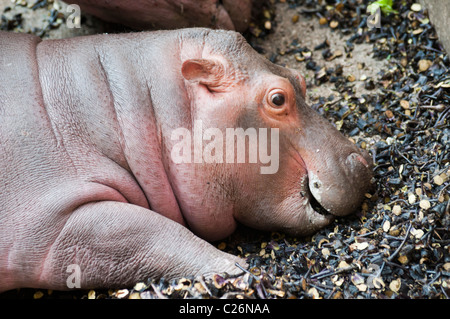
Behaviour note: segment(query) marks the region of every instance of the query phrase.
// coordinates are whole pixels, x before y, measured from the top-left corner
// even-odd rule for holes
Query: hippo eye
[[[280,93],[276,93],[271,96],[271,102],[276,106],[282,106],[285,102],[285,98],[284,94]]]
[[[266,96],[264,106],[266,111],[268,115],[273,117],[286,116],[289,114],[291,100],[290,98],[291,94],[289,92],[289,88],[286,89],[282,88],[275,88],[270,90]]]

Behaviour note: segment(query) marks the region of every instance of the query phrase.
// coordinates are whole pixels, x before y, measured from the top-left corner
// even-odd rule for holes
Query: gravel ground
[[[301,70],[307,80],[309,104],[358,145],[372,153],[375,165],[376,191],[366,195],[366,201],[355,215],[339,219],[313,236],[305,238],[292,238],[279,233],[262,233],[241,227],[233,236],[216,244],[218,248],[247,258],[250,265],[241,276],[232,278],[218,274],[210,278],[182,278],[171,282],[153,279],[117,290],[62,292],[25,289],[4,293],[0,296],[43,299],[64,298],[161,298],[316,299],[359,298],[370,299],[448,299],[450,292],[450,211],[450,115],[450,63],[423,8],[410,0],[394,1],[396,13],[382,15],[381,28],[368,29],[366,8],[369,1],[361,0],[326,1],[314,0],[279,0],[266,7],[252,25],[246,36],[255,49],[276,63]],[[83,16],[81,29],[68,29],[65,23],[63,2],[30,1],[28,6],[0,0],[0,12],[4,10],[0,29],[38,34],[44,38],[61,38],[101,32],[124,32],[125,28],[104,23],[92,17]],[[33,9],[34,4],[41,5],[39,9]]]

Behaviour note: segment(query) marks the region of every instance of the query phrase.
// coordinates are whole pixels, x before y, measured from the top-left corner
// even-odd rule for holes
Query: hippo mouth
[[[300,173],[300,181],[298,191],[301,205],[299,218],[309,226],[304,226],[293,229],[297,226],[290,227],[294,233],[305,233],[312,232],[326,226],[335,220],[335,218],[348,215],[355,211],[363,201],[365,192],[371,179],[371,168],[368,157],[364,154],[352,149],[349,155],[344,154],[341,159],[336,159],[332,156],[325,159],[317,160],[307,152],[303,151],[307,157],[307,161],[301,156],[300,150],[293,154],[294,158],[298,164],[298,170]]]
[[[326,209],[321,203],[321,199],[324,194],[319,191],[321,185],[317,178],[312,174],[308,172],[308,174],[306,177],[306,183],[302,185],[304,185],[307,190],[308,195],[309,204],[314,211],[320,215],[328,217],[335,216],[330,209]]]
[[[309,199],[309,204],[314,211],[319,214],[323,216],[329,217],[333,217],[334,215],[329,212],[319,203],[315,197],[311,194],[310,198]]]
[[[313,174],[310,173],[303,159],[297,151],[295,158],[297,162],[301,166],[305,173],[302,177],[300,183],[300,197],[302,198],[304,207],[306,208],[306,214],[312,223],[324,226],[328,224],[334,220],[335,215],[333,214],[320,203],[320,197],[319,193],[311,190],[311,188],[316,186]],[[316,196],[313,194],[316,193]]]

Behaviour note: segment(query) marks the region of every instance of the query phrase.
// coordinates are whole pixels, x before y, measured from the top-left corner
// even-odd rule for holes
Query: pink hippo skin
[[[244,260],[218,250],[208,242],[226,237],[234,231],[238,222],[262,230],[275,230],[298,236],[311,234],[330,223],[334,217],[349,214],[359,207],[371,183],[371,160],[316,112],[305,104],[305,81],[297,71],[274,65],[251,48],[238,32],[204,29],[183,30],[88,36],[61,40],[43,40],[31,35],[0,32],[0,291],[23,286],[67,290],[68,266],[75,264],[81,269],[81,288],[123,287],[151,277],[172,278],[187,275],[206,275],[225,272],[235,275],[241,271],[234,264],[246,265]],[[179,128],[191,129],[200,119],[204,128],[215,128],[225,132],[226,128],[267,128],[279,132],[279,148],[272,147],[273,155],[279,150],[279,163],[276,172],[261,174],[264,161],[237,163],[176,163],[171,152],[181,142],[171,134]]]
[[[88,13],[107,21],[123,24],[135,29],[143,30],[154,29],[171,29],[187,27],[205,27],[235,30],[240,32],[244,32],[250,22],[252,11],[252,4],[253,0],[181,0],[69,0],[68,3],[79,5],[82,13]],[[260,5],[263,0],[258,0],[255,4]]]

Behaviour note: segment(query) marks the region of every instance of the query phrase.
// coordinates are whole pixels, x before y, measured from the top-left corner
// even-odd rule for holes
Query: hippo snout
[[[328,213],[337,216],[342,216],[347,215],[355,211],[361,205],[365,195],[372,187],[372,171],[373,167],[372,160],[369,153],[363,150],[352,151],[348,156],[342,156],[341,159],[336,159],[335,165],[325,174],[308,172],[310,193],[315,198],[311,201],[316,204],[315,210],[322,208]]]

